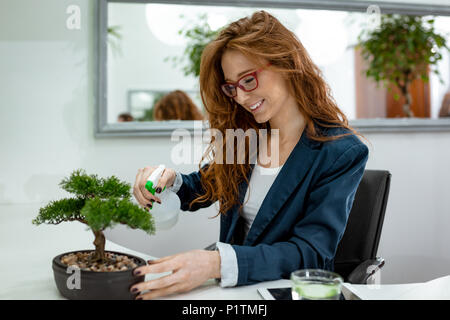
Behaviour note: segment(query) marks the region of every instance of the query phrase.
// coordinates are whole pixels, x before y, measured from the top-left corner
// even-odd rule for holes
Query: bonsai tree
[[[411,96],[409,90],[409,86],[414,79],[420,78],[424,81],[428,81],[428,69],[430,65],[435,65],[443,58],[439,51],[442,48],[449,49],[443,36],[436,33],[434,27],[434,19],[425,20],[420,16],[384,14],[380,18],[380,26],[373,30],[363,30],[358,37],[358,42],[357,46],[361,48],[362,56],[370,64],[365,76],[373,78],[377,82],[383,81],[386,85],[392,84],[398,87],[406,102],[403,107],[404,114],[408,117],[413,116],[410,108],[411,102]],[[439,76],[440,74],[438,68],[432,71]],[[394,99],[398,100],[399,96],[395,94]]]
[[[87,175],[84,170],[78,169],[73,172],[69,178],[65,178],[60,182],[60,186],[66,191],[75,195],[75,197],[52,201],[44,207],[40,208],[39,215],[31,222],[37,226],[43,223],[56,225],[62,222],[77,221],[87,225],[92,231],[95,237],[93,244],[95,245],[95,253],[91,256],[90,261],[92,263],[96,262],[103,263],[107,262],[107,257],[105,254],[105,237],[103,232],[106,228],[111,227],[118,223],[125,224],[134,229],[141,229],[150,234],[154,234],[155,229],[153,217],[143,209],[131,202],[130,185],[121,181],[114,176],[105,179],[97,177],[96,175]]]

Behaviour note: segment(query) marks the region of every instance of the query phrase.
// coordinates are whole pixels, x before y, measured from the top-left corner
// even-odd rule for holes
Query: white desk
[[[0,205],[0,299],[65,299],[59,294],[54,281],[52,267],[52,259],[60,253],[82,249],[94,249],[93,241],[94,237],[91,231],[86,230],[86,226],[77,222],[68,222],[57,225],[45,225],[35,226],[30,222],[37,216],[40,205],[35,204],[31,205]],[[282,280],[235,288],[221,288],[214,280],[210,280],[200,287],[188,293],[171,296],[165,299],[211,299],[226,300],[241,299],[258,300],[262,299],[257,292],[257,287],[282,286],[289,286],[289,280]],[[128,249],[107,240],[105,249],[136,255],[146,260],[155,258],[150,256]],[[147,275],[146,280],[152,279],[152,275]]]
[[[45,225],[35,226],[30,222],[37,216],[39,208],[43,205],[37,204],[30,205],[0,205],[0,299],[65,299],[59,294],[54,281],[52,267],[52,259],[59,254],[76,250],[93,249],[94,236],[83,224],[76,222],[68,222],[57,225]],[[231,288],[221,288],[213,279],[190,292],[167,297],[163,299],[220,300],[262,300],[261,296],[257,292],[257,288],[264,287],[269,288],[289,286],[289,280],[280,280],[260,283],[254,285]],[[107,240],[106,250],[118,251],[139,256],[147,260],[153,257],[128,249]],[[409,285],[384,285],[383,287],[393,298],[413,287]],[[370,299],[369,293],[373,293],[372,298],[379,299],[381,291],[368,291],[368,286],[353,286],[350,288]],[[345,298],[351,298],[348,291],[344,290]],[[156,276],[147,275],[146,281]]]

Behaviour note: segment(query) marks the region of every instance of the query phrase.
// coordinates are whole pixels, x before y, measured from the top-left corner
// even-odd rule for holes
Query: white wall
[[[113,174],[133,184],[137,169],[149,164],[165,163],[171,165],[169,155],[173,143],[167,138],[129,138],[95,139],[93,118],[95,105],[94,89],[95,83],[93,29],[94,23],[92,1],[45,0],[38,3],[22,0],[2,0],[0,4],[0,151],[0,204],[42,203],[65,196],[58,186],[60,180],[76,168],[84,168],[89,172],[107,176]],[[450,254],[446,247],[450,240],[450,187],[450,132],[432,133],[365,134],[373,146],[367,168],[391,170],[393,176],[390,197],[379,252],[387,261],[382,278],[383,283],[394,283],[423,281],[450,273]],[[218,219],[206,219],[216,211],[212,207],[195,214],[183,214],[176,228],[169,231],[161,231],[154,237],[148,237],[136,248],[157,256],[205,246],[218,238]],[[82,30],[70,31],[65,28],[65,7],[75,3],[81,6],[82,14]],[[131,231],[129,241],[140,241],[142,235],[137,231]],[[195,165],[176,168],[185,173],[195,169]]]
[[[450,4],[450,0],[377,0],[375,1],[382,2],[402,3],[407,4],[419,4],[438,5],[448,5]],[[355,0],[353,1],[357,1],[359,0]]]

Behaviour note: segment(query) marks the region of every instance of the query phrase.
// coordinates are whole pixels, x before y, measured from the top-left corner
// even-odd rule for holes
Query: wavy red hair
[[[308,137],[314,140],[323,142],[337,139],[346,135],[355,134],[362,136],[349,126],[347,118],[338,107],[331,94],[331,90],[323,78],[321,71],[313,62],[305,49],[296,35],[285,27],[273,16],[265,11],[258,11],[247,17],[242,18],[226,26],[220,33],[217,38],[208,44],[202,53],[200,71],[200,91],[203,103],[208,116],[210,128],[217,130],[225,136],[225,129],[259,130],[264,129],[270,130],[269,123],[258,124],[251,114],[222,92],[220,85],[225,82],[221,64],[221,59],[224,52],[229,49],[237,50],[260,67],[265,67],[269,61],[271,70],[282,73],[287,81],[290,92],[296,98],[298,105],[306,123],[305,129]],[[239,204],[238,193],[238,185],[244,180],[248,182],[248,175],[250,168],[250,163],[240,164],[220,164],[209,161],[210,165],[203,167],[199,166],[201,177],[201,183],[205,192],[191,202],[219,201],[220,209],[218,214],[224,214],[235,205]],[[337,136],[323,136],[316,130],[315,123],[325,127],[341,127],[349,129],[350,133]],[[213,160],[218,150],[214,150],[214,136],[212,136],[210,144],[202,158],[201,164],[205,158]],[[249,159],[248,155],[249,151],[246,147],[245,151],[245,159]],[[224,145],[224,150],[229,149]],[[243,208],[241,203],[239,210]]]

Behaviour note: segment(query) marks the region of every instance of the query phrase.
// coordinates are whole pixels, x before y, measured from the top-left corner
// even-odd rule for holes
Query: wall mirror
[[[97,5],[98,29],[96,40],[98,45],[96,137],[123,136],[170,136],[174,129],[207,128],[207,121],[203,121],[204,111],[198,89],[198,78],[195,74],[195,59],[190,59],[191,51],[185,51],[193,43],[195,36],[189,36],[188,31],[199,32],[206,42],[208,32],[214,32],[230,22],[261,9],[267,10],[298,35],[314,61],[321,69],[335,99],[354,127],[363,132],[374,131],[417,131],[450,130],[450,53],[445,48],[439,51],[441,58],[429,71],[429,81],[419,81],[411,86],[413,117],[402,114],[402,102],[392,98],[396,93],[364,75],[368,64],[356,46],[359,34],[376,23],[377,14],[393,13],[401,15],[421,15],[426,20],[433,20],[434,31],[443,37],[450,48],[450,7],[437,0],[426,4],[419,4],[415,1],[392,2],[388,1],[336,1],[269,0],[211,1],[189,0],[184,1],[100,0]],[[173,103],[162,103],[163,99],[169,100]],[[434,73],[433,69],[439,69],[439,74]],[[448,113],[444,108],[448,103]]]

